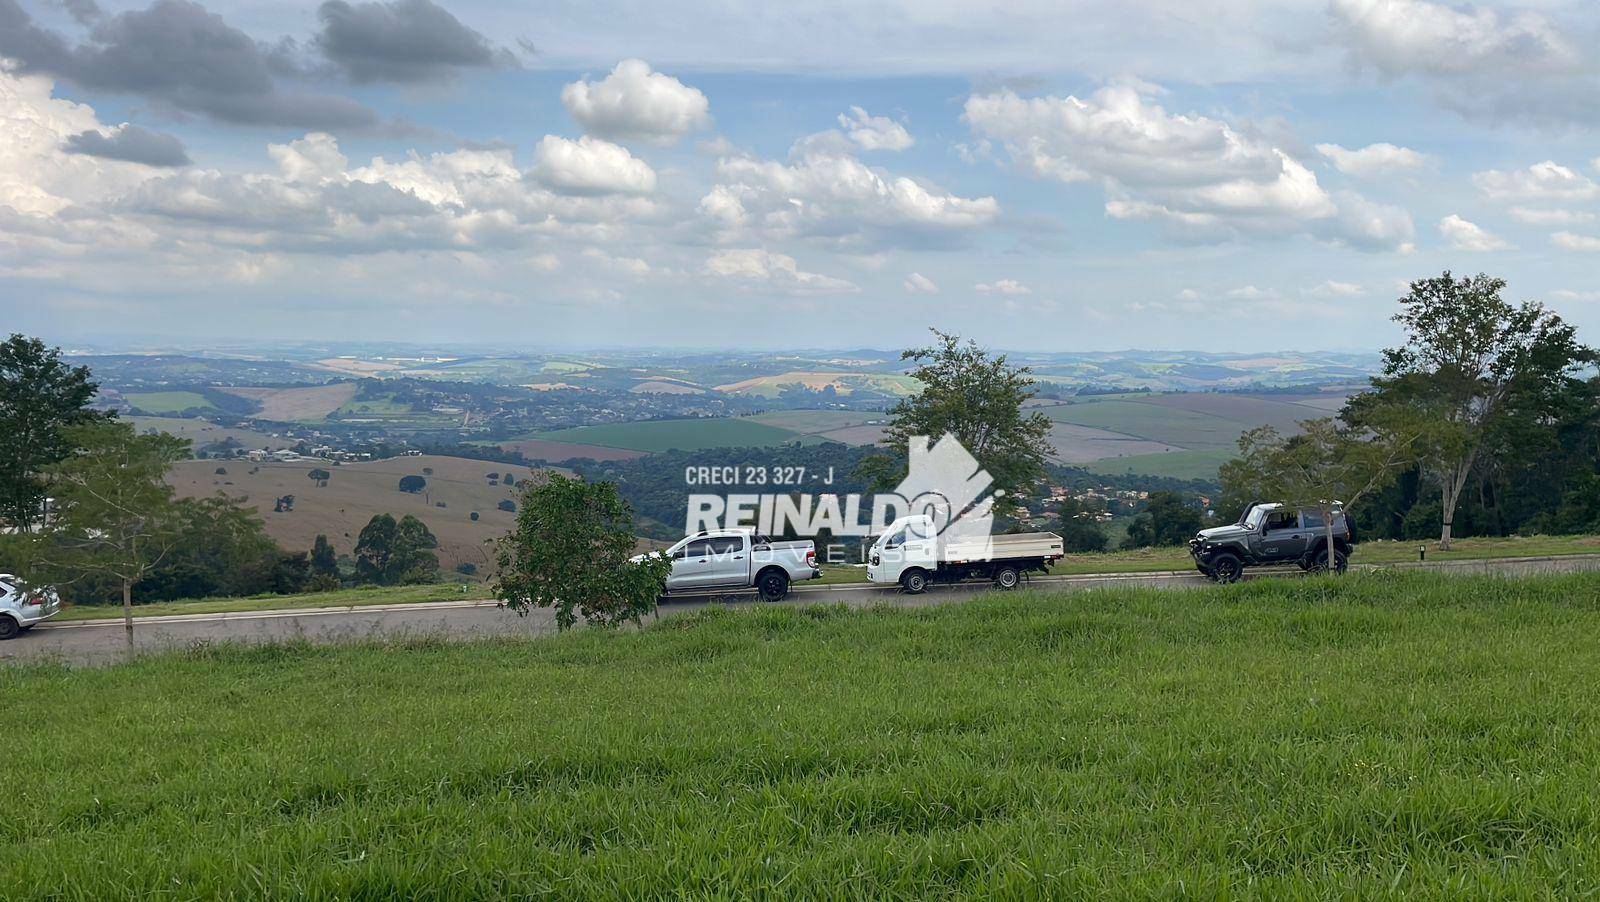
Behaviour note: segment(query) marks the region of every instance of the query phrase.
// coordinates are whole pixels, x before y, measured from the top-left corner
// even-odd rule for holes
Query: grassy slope
[[[493,595],[486,584],[456,583],[397,587],[364,587],[298,595],[273,595],[239,598],[220,597],[145,604],[134,607],[135,617],[277,610],[299,608],[384,605],[488,598]],[[115,618],[122,616],[120,606],[68,606],[54,620],[62,621]]]
[[[1599,756],[1600,576],[1509,581],[1366,575],[1338,581],[1259,582],[1198,594],[1114,591],[1056,597],[1014,596],[919,610],[774,609],[705,613],[638,633],[583,633],[551,640],[198,650],[104,670],[0,670],[0,727],[13,780],[0,799],[0,897],[493,897],[544,892],[565,898],[724,895],[926,898],[939,895],[1576,896],[1600,890],[1595,761]]]
[[[189,461],[176,464],[167,478],[181,497],[205,497],[220,492],[246,501],[266,523],[267,534],[287,550],[309,550],[317,534],[325,534],[340,555],[352,554],[361,530],[375,514],[387,512],[397,517],[410,513],[425,522],[440,541],[439,560],[447,571],[466,561],[481,569],[487,566],[484,542],[504,535],[514,525],[515,513],[499,510],[499,501],[516,499],[516,488],[489,484],[487,473],[515,472],[519,481],[532,477],[533,471],[525,467],[461,458],[427,455],[354,463],[336,467],[312,460],[287,463],[252,463],[244,461]],[[397,491],[400,478],[420,474],[428,481],[424,492],[414,494]],[[274,499],[285,494],[296,496],[291,513],[274,513]],[[330,471],[329,485],[319,488],[307,475],[316,468]],[[474,511],[480,515],[476,522],[469,519]],[[214,473],[219,466],[227,473]]]

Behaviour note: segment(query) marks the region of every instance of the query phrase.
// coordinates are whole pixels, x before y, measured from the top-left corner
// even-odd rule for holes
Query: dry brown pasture
[[[481,573],[490,568],[486,543],[510,531],[516,515],[496,509],[499,501],[516,498],[517,488],[488,482],[487,474],[513,472],[518,482],[535,474],[525,467],[453,457],[417,456],[335,466],[318,460],[284,463],[202,460],[180,462],[167,477],[180,497],[202,497],[221,493],[243,500],[264,520],[268,534],[288,551],[309,550],[317,534],[325,534],[341,555],[352,553],[360,531],[374,515],[387,512],[398,517],[409,513],[421,519],[438,538],[441,566],[448,571],[461,563],[474,563]],[[428,481],[426,491],[415,495],[398,491],[399,480],[406,475],[421,475]],[[291,513],[274,513],[274,499],[289,494],[296,496]],[[327,469],[332,476],[327,487],[318,487],[307,475],[314,468]],[[480,514],[477,523],[470,520],[472,511]]]
[[[261,404],[261,411],[254,416],[264,420],[289,423],[321,420],[354,398],[357,388],[356,383],[335,383],[326,385],[291,388],[223,387],[222,391],[256,401]]]

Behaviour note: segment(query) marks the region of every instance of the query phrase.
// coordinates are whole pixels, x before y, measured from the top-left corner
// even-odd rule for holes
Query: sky
[[[932,325],[1014,349],[1373,350],[1397,339],[1388,318],[1408,281],[1448,270],[1504,276],[1511,299],[1542,299],[1600,344],[1600,5],[1587,0],[1439,4],[1425,0],[1146,0],[1142,2],[893,0],[488,2],[484,0],[156,0],[0,0],[0,332],[20,330],[61,342],[356,340],[571,347],[890,348],[919,340]]]

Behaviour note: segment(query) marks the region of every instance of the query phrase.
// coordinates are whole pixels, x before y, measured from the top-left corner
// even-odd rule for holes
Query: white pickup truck
[[[1044,572],[1065,553],[1062,536],[1052,533],[1007,534],[977,537],[948,537],[935,534],[932,517],[923,515],[899,518],[875,541],[868,554],[867,576],[870,583],[897,583],[909,594],[922,593],[930,582],[949,582],[977,578],[990,579],[999,589],[1010,590],[1018,586],[1022,574],[1032,571]]]
[[[751,589],[756,590],[764,601],[775,602],[787,597],[792,582],[821,578],[813,541],[776,541],[748,530],[733,529],[702,532],[684,538],[663,553],[673,562],[666,589],[669,595],[714,593]]]

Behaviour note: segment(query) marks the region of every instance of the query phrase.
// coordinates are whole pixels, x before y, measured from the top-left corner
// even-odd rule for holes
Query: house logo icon
[[[986,494],[994,479],[954,436],[948,433],[933,444],[928,436],[912,436],[908,446],[908,473],[893,493],[897,496],[894,504],[901,516],[929,516],[933,524],[935,535],[944,538],[959,538],[969,540],[987,539],[992,533],[994,501],[1001,492]]]

